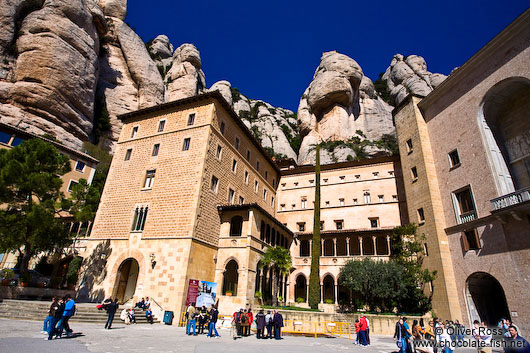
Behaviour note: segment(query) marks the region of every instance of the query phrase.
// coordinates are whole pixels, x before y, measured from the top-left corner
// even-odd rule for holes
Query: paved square
[[[42,322],[0,319],[0,353],[78,353],[91,352],[114,353],[142,353],[155,352],[166,353],[170,352],[189,353],[221,353],[226,352],[237,353],[241,352],[278,353],[288,352],[301,353],[360,352],[378,353],[382,352],[387,353],[396,351],[396,346],[391,337],[371,335],[372,345],[366,348],[354,346],[353,341],[342,338],[319,338],[292,336],[286,336],[282,341],[270,340],[257,340],[255,336],[245,337],[234,341],[231,337],[229,330],[224,329],[219,331],[221,339],[211,339],[203,335],[195,337],[185,335],[185,329],[161,324],[151,325],[134,325],[126,326],[118,320],[112,330],[104,330],[101,324],[70,323],[77,336],[73,338],[49,341],[45,341],[45,335],[39,333],[42,328]],[[462,349],[457,352],[467,353],[477,351],[468,349]]]

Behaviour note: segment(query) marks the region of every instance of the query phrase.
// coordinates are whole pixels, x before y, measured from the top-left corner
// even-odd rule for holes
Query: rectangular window
[[[423,208],[419,208],[417,211],[419,224],[421,224],[425,223],[425,219],[424,212]]]
[[[378,195],[378,199],[380,203],[384,202],[384,195]]]
[[[185,138],[183,144],[183,151],[185,151],[189,150],[190,146],[191,138]]]
[[[133,221],[131,230],[134,231],[143,231],[145,226],[147,216],[148,212],[148,207],[146,206],[144,207],[136,207],[134,213]]]
[[[275,187],[276,187],[276,180],[274,179],[272,179],[272,186]]]
[[[132,152],[132,149],[127,149],[124,160],[126,161],[130,160]]]
[[[412,167],[411,170],[411,174],[412,180],[413,182],[417,180],[418,178],[418,174],[417,169],[416,167]]]
[[[193,125],[195,120],[195,113],[191,113],[190,115],[189,113],[187,124],[189,126]]]
[[[251,162],[250,161],[251,158],[251,154],[250,150],[247,150],[246,157],[247,161]]]
[[[216,158],[219,160],[221,160],[222,154],[222,147],[219,145],[217,145],[216,154]]]
[[[259,159],[256,163],[256,168],[258,172],[260,169],[260,162]]]
[[[244,175],[244,182],[247,186],[248,185],[249,179],[249,172],[245,170]]]
[[[0,131],[0,143],[8,144],[11,139],[12,135],[6,132]]]
[[[320,229],[321,231],[324,230],[324,221],[320,221]]]
[[[266,200],[267,198],[267,190],[265,189],[263,189],[263,199]]]
[[[229,188],[228,193],[228,202],[231,204],[233,204],[235,200],[235,191],[231,188]]]
[[[245,197],[239,196],[239,204],[242,204],[240,205],[244,204],[245,199],[243,198]]]
[[[67,189],[69,193],[70,192],[71,192],[73,188],[77,183],[78,185],[78,181],[71,180],[69,184]]]
[[[134,126],[136,127],[133,127],[131,135],[131,138],[136,138],[137,136],[138,131],[139,127],[138,126]]]
[[[158,132],[163,132],[165,127],[166,120],[160,120],[158,126]]]
[[[265,171],[265,179],[268,180],[268,171]]]
[[[225,129],[225,123],[223,122],[221,122],[220,127],[220,131],[222,135],[224,135]]]
[[[259,189],[259,185],[258,181],[255,181],[254,186],[254,192],[257,193]]]
[[[271,207],[274,207],[274,203],[275,199],[273,195],[271,198]]]
[[[457,149],[456,149],[452,151],[448,154],[450,168],[452,169],[457,168],[461,164],[459,156]]]
[[[427,243],[424,243],[424,252],[425,256],[429,256],[428,248]]]
[[[406,142],[407,153],[409,154],[412,153],[413,149],[413,146],[411,138],[410,140],[409,138]]]
[[[476,219],[476,211],[475,207],[474,200],[470,186],[466,186],[466,187],[452,194],[453,202],[455,209],[456,216],[458,224],[460,224],[471,221]]]
[[[342,230],[344,225],[344,221],[342,220],[335,220],[335,225],[337,230]]]
[[[462,239],[464,248],[464,251],[474,250],[478,250],[481,249],[481,245],[477,230],[475,229],[471,229],[473,230],[464,231],[462,235]]]
[[[298,222],[300,223],[296,223],[298,224],[298,228],[299,232],[304,232],[305,230],[305,222]]]
[[[371,199],[370,194],[368,191],[365,191],[363,197],[364,195],[364,203],[367,204],[371,203]]]
[[[24,141],[26,141],[20,137],[15,136],[12,141],[11,144],[12,147],[15,147],[19,145]]]
[[[379,226],[379,218],[369,218],[370,222],[371,228],[378,228]]]
[[[237,172],[237,160],[233,159],[232,166],[232,172],[235,173]]]
[[[339,204],[340,206],[344,206],[345,202],[344,204],[344,198],[340,198],[339,200]]]
[[[301,207],[302,209],[306,209],[307,207],[307,200],[304,196],[302,199],[301,197]]]
[[[77,161],[75,166],[75,170],[79,172],[84,172],[85,167],[86,165],[85,163],[81,161]]]
[[[235,140],[235,146],[236,150],[239,150],[240,141],[238,137],[236,137]]]
[[[146,173],[146,175],[144,183],[144,189],[151,189],[153,185],[156,172],[156,170],[148,170]]]
[[[219,179],[215,176],[212,175],[211,179],[211,183],[210,188],[212,192],[217,193],[218,189]]]
[[[159,152],[160,144],[154,144],[152,152],[152,156],[157,156]]]

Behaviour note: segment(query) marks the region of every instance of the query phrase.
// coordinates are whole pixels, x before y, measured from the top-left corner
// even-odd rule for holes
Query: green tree
[[[417,227],[414,223],[394,228],[392,235],[392,251],[391,260],[400,264],[404,269],[402,281],[402,285],[406,293],[397,304],[398,310],[402,312],[424,313],[430,310],[432,306],[432,292],[428,295],[425,294],[425,286],[436,278],[437,272],[423,268],[424,252],[423,242],[426,236],[417,234]]]
[[[26,273],[32,256],[42,251],[51,251],[68,245],[70,241],[67,228],[60,218],[59,209],[59,200],[65,200],[59,189],[62,185],[61,176],[71,170],[69,158],[59,153],[55,146],[39,139],[32,139],[24,142],[15,148],[0,150],[0,203],[4,205],[0,210],[0,251],[18,251],[20,256],[20,267],[21,273]]]
[[[311,266],[309,284],[309,294],[308,303],[311,308],[317,309],[321,299],[320,276],[320,260],[321,246],[320,223],[320,144],[315,145],[315,191],[314,214],[314,219],[312,241]]]
[[[278,275],[284,276],[288,275],[292,267],[292,259],[289,250],[280,246],[276,246],[267,248],[260,262],[260,268],[273,268],[272,274],[273,304],[275,307],[278,303],[278,296],[280,284],[279,277]]]

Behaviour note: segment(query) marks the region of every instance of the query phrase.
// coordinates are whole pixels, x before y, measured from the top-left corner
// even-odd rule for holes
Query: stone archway
[[[300,274],[296,277],[295,286],[295,301],[298,302],[298,298],[302,298],[306,303],[307,301],[307,280],[305,276],[306,275]]]
[[[335,283],[334,279],[331,275],[327,274],[324,278],[322,282],[323,289],[322,291],[323,295],[322,299],[324,303],[328,302],[335,303]]]
[[[224,273],[223,274],[223,283],[222,294],[225,295],[230,292],[232,296],[237,296],[239,268],[238,263],[232,259],[226,264]]]
[[[137,260],[133,258],[128,258],[121,263],[118,269],[117,273],[115,286],[114,291],[114,297],[118,299],[118,303],[122,304],[133,298],[135,293],[139,272],[139,264]]]
[[[501,318],[510,318],[510,313],[508,308],[504,291],[501,285],[494,277],[487,273],[483,272],[476,272],[469,276],[466,282],[466,299],[471,323],[475,320],[483,321],[488,325],[495,326]]]

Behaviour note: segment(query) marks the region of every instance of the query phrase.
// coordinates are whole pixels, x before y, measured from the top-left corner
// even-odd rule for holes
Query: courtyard
[[[46,341],[40,331],[42,327],[42,322],[0,319],[0,353],[57,353],[78,353],[91,352],[114,353],[156,352],[163,353],[173,352],[188,353],[213,352],[217,353],[228,352],[258,352],[262,353],[293,352],[327,353],[332,352],[352,352],[387,353],[397,351],[396,346],[391,337],[371,335],[372,345],[366,348],[355,346],[354,341],[341,338],[319,338],[292,336],[286,336],[282,341],[270,340],[257,340],[254,336],[233,340],[228,330],[220,330],[221,339],[211,339],[203,335],[195,337],[185,335],[184,328],[159,324],[155,325],[136,325],[126,326],[118,320],[112,330],[106,330],[99,324],[74,323],[70,324],[74,332],[74,337],[60,340]],[[459,349],[458,352],[476,352],[470,349]]]

